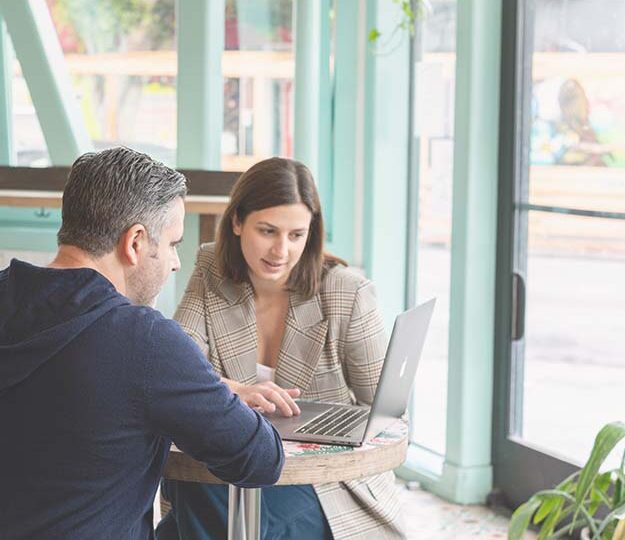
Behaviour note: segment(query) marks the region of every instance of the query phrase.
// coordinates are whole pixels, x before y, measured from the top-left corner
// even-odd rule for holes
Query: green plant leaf
[[[541,505],[538,509],[534,515],[533,520],[533,524],[538,524],[544,520],[546,516],[550,514],[555,507],[562,501],[562,497],[555,495],[548,495],[543,497]]]
[[[402,3],[402,10],[406,18],[410,20],[410,21],[414,21],[415,15],[409,1],[405,1],[403,2]]]
[[[612,470],[598,475],[592,485],[590,493],[589,504],[588,506],[590,515],[594,515],[603,503],[609,508],[612,506],[608,491],[612,483],[613,474]]]
[[[532,516],[536,510],[541,504],[540,498],[536,497],[532,497],[525,503],[524,503],[516,509],[511,518],[508,530],[508,540],[522,540],[523,535],[529,525]]]
[[[623,503],[625,503],[625,495],[623,492],[623,486],[625,482],[625,477],[622,470],[618,470],[616,473],[617,477],[614,488],[613,497],[613,505],[614,507],[618,506]]]
[[[598,475],[594,483],[595,488],[599,490],[604,493],[606,493],[612,482],[614,477],[614,471],[608,471]]]
[[[598,530],[599,534],[608,529],[609,526],[614,522],[620,521],[625,518],[625,504],[615,509],[611,512],[604,518],[599,526]]]
[[[555,527],[559,522],[562,515],[562,507],[565,499],[561,498],[556,500],[556,504],[551,510],[548,516],[543,523],[538,535],[537,540],[547,540],[553,532]]]
[[[576,485],[580,472],[579,470],[569,476],[559,483],[555,488],[555,490],[559,490],[571,494],[575,492]]]
[[[625,519],[621,518],[615,530],[612,540],[625,540]]]
[[[370,30],[368,36],[368,41],[370,42],[374,42],[378,39],[381,34],[376,28],[374,28]]]
[[[601,466],[606,458],[616,445],[625,435],[625,425],[621,422],[613,422],[603,427],[596,437],[589,459],[581,471],[575,496],[577,505],[581,505],[587,496],[591,488],[593,482]]]
[[[599,490],[593,487],[590,493],[590,498],[588,502],[588,510],[590,515],[594,515],[603,502],[602,494]]]

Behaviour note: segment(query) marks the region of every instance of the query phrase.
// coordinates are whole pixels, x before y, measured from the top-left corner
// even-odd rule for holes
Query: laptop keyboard
[[[361,424],[366,421],[369,413],[369,409],[354,409],[337,406],[333,407],[299,427],[295,432],[301,434],[321,435],[332,436],[345,436]]]

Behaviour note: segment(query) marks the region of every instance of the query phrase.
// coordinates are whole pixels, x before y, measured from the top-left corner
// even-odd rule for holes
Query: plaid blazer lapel
[[[214,338],[214,343],[226,377],[247,384],[253,384],[256,380],[257,342],[255,312],[252,287],[247,283],[237,284],[223,278],[216,286],[227,303],[221,309],[215,310],[212,317]]]
[[[284,334],[276,368],[275,381],[278,385],[284,388],[298,388],[303,392],[308,388],[325,344],[328,327],[328,321],[324,320],[319,296],[306,300],[295,294],[291,293]]]

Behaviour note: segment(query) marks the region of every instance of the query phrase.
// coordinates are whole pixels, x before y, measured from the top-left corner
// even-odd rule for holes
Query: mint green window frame
[[[398,17],[391,0],[294,0],[296,27],[309,24],[296,40],[295,155],[310,164],[318,179],[329,235],[328,249],[359,267],[375,282],[387,326],[411,301],[408,285],[419,273],[409,262],[408,224],[413,222],[408,208],[409,176],[408,168],[410,71],[409,39],[405,39],[391,54],[378,54],[366,41],[370,28],[392,33]],[[493,349],[500,37],[502,0],[464,0],[458,4],[453,220],[447,451],[443,459],[412,447],[401,475],[418,479],[429,489],[459,503],[483,502],[492,486],[491,446]],[[223,95],[219,64],[223,50],[224,1],[178,0],[179,47],[178,130],[178,167],[219,168]],[[45,103],[36,104],[53,164],[67,164],[90,146],[62,91]],[[0,208],[0,249],[26,245],[52,251],[59,220],[58,210],[42,221],[34,209]],[[160,307],[170,316],[193,266],[198,236],[198,216],[187,216],[185,242],[181,255],[184,271],[163,292]],[[62,65],[50,63],[46,56],[15,47],[24,69],[31,69],[63,88]],[[0,28],[0,121],[10,130],[9,108],[11,79],[7,71],[9,48]],[[9,16],[6,22],[12,37],[32,28],[38,14],[24,12],[22,17]],[[334,70],[330,76],[330,12],[335,17]],[[43,110],[62,119],[63,131],[43,120]],[[9,164],[11,153],[6,140],[0,140],[0,159]],[[0,15],[5,11],[11,0],[0,0]],[[307,94],[305,85],[315,86],[319,91]]]

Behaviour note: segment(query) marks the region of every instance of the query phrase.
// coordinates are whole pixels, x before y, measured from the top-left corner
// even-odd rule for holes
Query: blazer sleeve
[[[374,285],[370,281],[366,281],[356,290],[344,344],[344,362],[347,385],[353,392],[359,404],[371,404],[373,400],[384,360],[387,341],[382,317],[377,305]]]
[[[175,322],[163,319],[154,321],[146,332],[143,394],[148,427],[156,434],[173,440],[180,449],[197,460],[204,462],[210,471],[224,481],[245,487],[251,487],[273,484],[278,480],[284,461],[281,439],[276,431],[267,420],[246,405],[223,384],[212,366],[204,360],[199,349],[181,330]]]
[[[205,274],[203,266],[204,264],[200,251],[198,255],[192,275],[188,283],[181,301],[177,308],[173,318],[177,321],[183,330],[198,346],[207,359],[209,356],[209,343],[206,325],[206,318],[204,298],[205,294]]]

